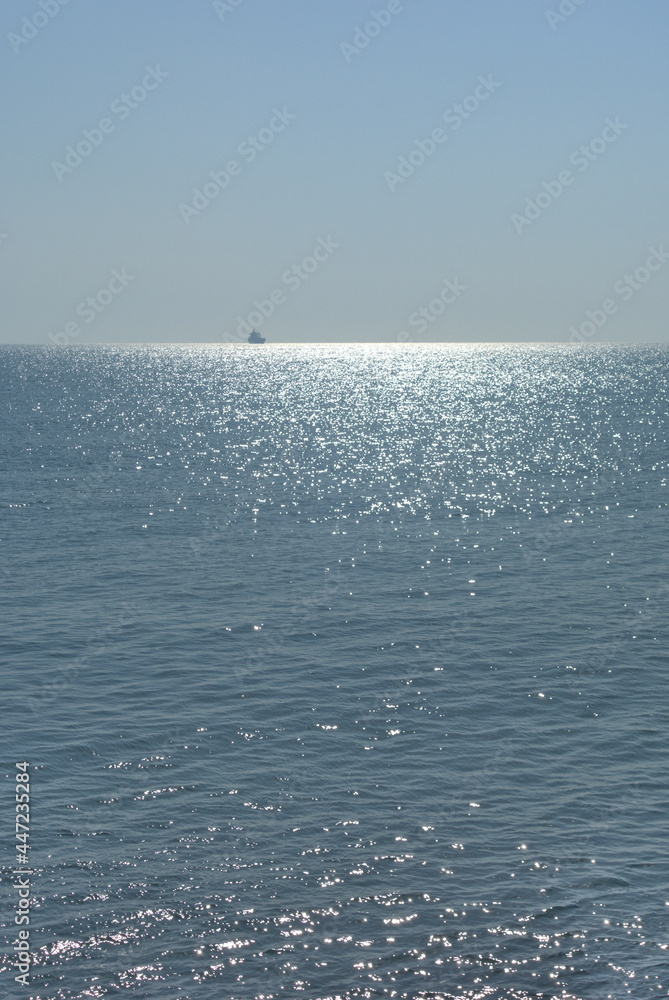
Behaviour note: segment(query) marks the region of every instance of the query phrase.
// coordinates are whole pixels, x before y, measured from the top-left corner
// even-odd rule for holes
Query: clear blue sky
[[[665,0],[400,0],[140,0],[69,0],[5,0],[0,7],[3,139],[0,257],[3,342],[46,343],[70,327],[62,342],[219,342],[261,303],[271,316],[258,325],[271,342],[348,341],[463,341],[567,341],[591,311],[597,321],[584,334],[589,341],[667,341],[669,296],[669,237],[666,174],[669,157],[669,11]],[[215,196],[195,214],[193,192],[209,182]],[[210,180],[232,160],[237,163],[223,191]],[[540,191],[542,205],[525,212]]]

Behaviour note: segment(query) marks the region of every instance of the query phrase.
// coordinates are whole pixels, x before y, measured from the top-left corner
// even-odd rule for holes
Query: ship
[[[248,338],[248,343],[253,344],[265,344],[266,338],[261,336],[254,328]]]

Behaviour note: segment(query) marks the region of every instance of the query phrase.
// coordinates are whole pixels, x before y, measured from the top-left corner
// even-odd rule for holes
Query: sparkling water
[[[3,348],[0,353],[4,422],[2,470],[3,751],[2,916],[6,934],[1,995],[53,1000],[115,996],[228,1000],[393,998],[617,1000],[668,996],[668,719],[667,347],[239,346],[217,347]],[[24,759],[31,765],[31,971],[29,989],[14,981],[14,772]]]

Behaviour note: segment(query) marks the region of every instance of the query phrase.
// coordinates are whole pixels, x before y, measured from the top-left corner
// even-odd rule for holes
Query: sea
[[[669,594],[667,345],[241,345],[16,347],[0,348],[2,629],[1,995],[10,1000],[75,1000],[116,996],[142,1000],[387,1000],[645,1000],[669,996]],[[14,816],[25,772],[30,777],[27,851],[18,856]],[[29,932],[30,973],[18,981],[17,950],[20,930]],[[22,856],[30,874],[16,876]]]

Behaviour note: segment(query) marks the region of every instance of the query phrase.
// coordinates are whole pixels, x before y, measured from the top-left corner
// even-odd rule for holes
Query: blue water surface
[[[668,725],[669,537],[667,531],[668,348],[525,346],[4,347],[0,352],[3,424],[1,491],[3,745],[2,920],[6,935],[1,970],[2,996],[43,1000],[108,997],[238,1000],[386,998],[618,1000],[669,996]],[[14,982],[14,763],[31,762],[32,967],[30,987]]]

